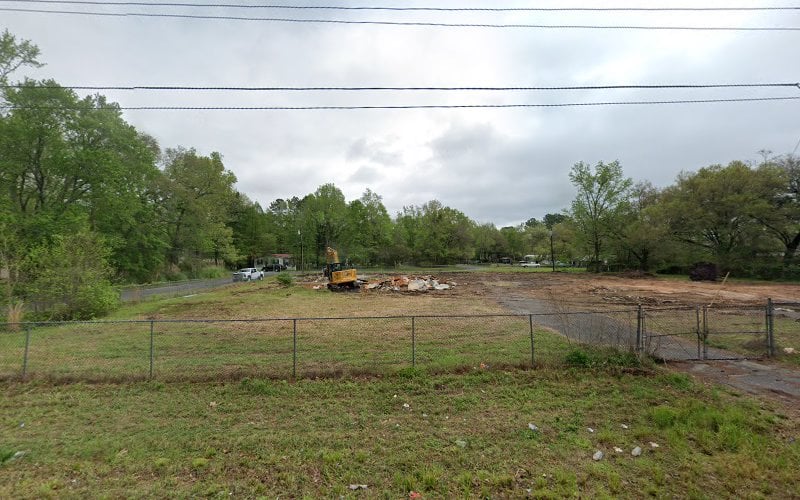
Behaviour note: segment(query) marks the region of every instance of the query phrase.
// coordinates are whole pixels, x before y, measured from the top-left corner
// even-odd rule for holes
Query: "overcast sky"
[[[324,183],[334,182],[350,201],[369,188],[381,195],[392,216],[404,206],[437,199],[479,221],[505,226],[567,208],[575,194],[567,175],[574,162],[620,161],[627,176],[662,186],[671,184],[679,172],[738,159],[758,162],[761,148],[780,154],[791,153],[800,138],[800,101],[746,103],[560,108],[418,110],[286,111],[124,111],[125,118],[139,129],[156,137],[162,147],[192,146],[204,155],[217,150],[238,180],[237,188],[265,206],[275,199],[308,194]],[[281,23],[245,21],[100,17],[0,12],[0,27],[39,45],[46,67],[23,73],[34,78],[53,78],[63,85],[319,86],[571,86],[578,85],[781,82],[800,81],[800,32],[761,32],[463,28]],[[509,104],[782,96],[800,96],[800,88],[677,91],[463,92],[325,92],[263,93],[103,91],[122,106],[273,106],[443,104]],[[0,7],[127,12],[160,12],[262,17],[476,23],[676,25],[697,26],[800,26],[798,11],[727,13],[420,13],[161,8],[17,4],[4,2]],[[598,6],[598,2],[500,2],[337,0],[327,5],[478,6]],[[726,1],[620,2],[613,6],[732,6]],[[739,6],[790,5],[782,2],[740,2]]]

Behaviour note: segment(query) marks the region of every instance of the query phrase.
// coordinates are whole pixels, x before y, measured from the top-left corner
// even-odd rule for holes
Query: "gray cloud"
[[[391,150],[391,141],[368,142],[366,138],[360,138],[352,143],[346,154],[347,161],[362,160],[366,160],[386,166],[392,166],[401,165],[403,162],[402,152]]]
[[[348,179],[349,182],[364,184],[370,185],[376,183],[380,178],[380,174],[376,168],[366,165],[365,165],[356,170]]]
[[[573,163],[620,160],[627,176],[662,186],[672,183],[678,172],[738,159],[756,161],[759,148],[788,153],[800,137],[796,119],[798,102],[561,108],[379,111],[233,111],[229,112],[129,111],[124,115],[133,125],[157,138],[163,147],[195,147],[202,153],[220,151],[238,179],[237,187],[264,206],[277,197],[303,196],[327,181],[336,183],[350,200],[369,187],[382,196],[390,212],[435,198],[481,222],[511,224],[567,208],[575,192],[566,177]],[[28,72],[34,78],[52,77],[64,84],[281,85],[423,86],[560,85],[647,83],[797,81],[795,33],[669,32],[577,30],[520,30],[401,28],[371,26],[299,25],[154,19],[116,19],[4,13],[4,25],[14,34],[39,44],[46,67]],[[108,97],[124,106],[151,105],[228,106],[534,103],[711,98],[799,94],[796,89],[763,91],[738,89],[727,91],[684,91],[449,93],[333,93],[138,93],[109,90]],[[590,23],[799,25],[800,15],[784,14],[590,16]],[[439,20],[509,22],[586,23],[586,15],[474,14]],[[373,18],[413,19],[419,15],[373,14]],[[342,18],[346,15],[322,11],[312,17]],[[455,0],[443,0],[443,5],[460,6]],[[720,0],[709,0],[708,4],[727,5]]]

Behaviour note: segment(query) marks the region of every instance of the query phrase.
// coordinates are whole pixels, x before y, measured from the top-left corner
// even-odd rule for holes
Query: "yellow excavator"
[[[357,271],[353,268],[347,268],[340,263],[337,250],[327,246],[326,251],[326,265],[324,271],[324,275],[328,278],[329,282],[327,286],[330,290],[335,291],[347,289],[355,289],[357,286]]]

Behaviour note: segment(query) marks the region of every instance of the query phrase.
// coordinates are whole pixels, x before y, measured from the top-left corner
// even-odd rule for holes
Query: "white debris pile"
[[[440,282],[436,277],[430,276],[410,276],[400,275],[383,279],[371,280],[362,287],[367,290],[374,290],[403,292],[407,291],[412,292],[426,292],[432,290],[440,291],[449,289],[457,285],[452,282]]]

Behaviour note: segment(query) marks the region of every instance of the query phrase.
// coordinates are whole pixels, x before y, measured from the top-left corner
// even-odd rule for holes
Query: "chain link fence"
[[[238,320],[139,320],[0,324],[0,379],[34,378],[97,381],[136,380],[209,380],[252,376],[278,378],[327,376],[345,374],[384,374],[417,367],[435,371],[470,369],[483,366],[532,366],[562,363],[567,353],[578,344],[591,344],[673,360],[755,358],[776,355],[776,344],[793,343],[800,339],[800,323],[790,317],[794,311],[787,304],[775,305],[768,303],[766,307],[735,308],[705,307],[663,308],[631,308],[605,311],[522,314],[324,318],[289,318]]]
[[[434,371],[448,371],[494,366],[533,366],[561,361],[572,346],[567,338],[546,330],[547,315],[520,315],[424,316],[258,319],[250,320],[151,320],[23,323],[0,325],[0,379],[39,378],[59,381],[200,380],[252,377],[280,378],[393,373],[408,368],[423,368]]]
[[[773,342],[771,355],[800,367],[800,302],[776,302],[772,304],[772,313],[770,317],[770,323],[768,327],[773,331]]]
[[[643,349],[653,356],[667,360],[714,360],[759,359],[778,356],[777,343],[800,341],[800,325],[792,317],[800,318],[800,314],[782,304],[786,308],[782,309],[769,300],[765,306],[701,306],[643,310]]]
[[[642,309],[642,345],[645,352],[662,359],[677,360],[702,359],[702,315],[700,307],[675,307],[662,309]]]

